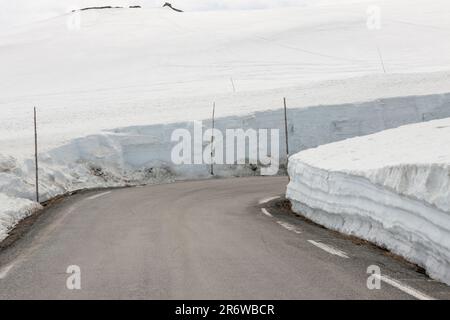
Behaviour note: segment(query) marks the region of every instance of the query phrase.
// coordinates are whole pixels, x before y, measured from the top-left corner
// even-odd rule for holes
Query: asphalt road
[[[0,299],[414,299],[421,295],[437,298],[450,298],[449,287],[431,280],[407,263],[373,246],[351,239],[317,226],[293,215],[273,204],[257,204],[262,199],[283,194],[288,180],[282,177],[246,178],[185,182],[163,185],[83,193],[67,198],[45,210],[29,230],[20,239],[0,253]],[[400,283],[400,287],[381,281],[381,289],[369,290],[366,285],[368,277],[367,268],[370,264],[379,266],[383,274]],[[80,267],[81,290],[68,290],[67,285],[67,268],[73,265]]]

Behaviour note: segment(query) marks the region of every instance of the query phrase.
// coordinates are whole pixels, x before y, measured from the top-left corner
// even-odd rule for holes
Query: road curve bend
[[[391,285],[383,283],[380,289],[369,290],[367,286],[367,267],[374,263],[380,265],[391,274],[412,280],[418,290],[448,297],[448,287],[433,282],[406,265],[370,246],[356,244],[346,238],[293,216],[284,216],[258,202],[284,194],[287,183],[286,177],[254,177],[182,182],[170,184],[82,193],[66,199],[46,210],[36,221],[31,230],[9,248],[0,253],[0,299],[415,299],[413,295]],[[71,287],[72,275],[76,271],[81,289]]]

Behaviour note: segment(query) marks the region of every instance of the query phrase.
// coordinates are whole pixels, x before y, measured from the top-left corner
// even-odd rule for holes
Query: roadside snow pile
[[[16,193],[11,197],[2,192],[0,195],[0,241],[2,241],[7,235],[10,229],[16,225],[19,221],[40,207],[39,205],[29,200],[21,198]],[[0,189],[9,188],[13,180],[18,180],[18,178],[13,179],[15,174],[13,172],[16,167],[16,161],[13,157],[0,155]]]
[[[1,193],[0,194],[0,241],[4,240],[7,236],[9,231],[21,220],[25,218],[35,211],[41,208],[39,205],[29,200],[14,197],[9,197]]]
[[[288,170],[291,180],[287,189],[287,196],[291,201],[295,211],[326,227],[369,240],[390,250],[425,268],[431,277],[450,284],[450,148],[450,118],[417,124],[409,125],[371,135],[351,139],[322,146],[297,153],[290,158]]]

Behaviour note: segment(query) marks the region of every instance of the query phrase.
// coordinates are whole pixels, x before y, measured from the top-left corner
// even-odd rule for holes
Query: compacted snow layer
[[[291,179],[287,189],[287,196],[291,201],[295,211],[327,227],[374,242],[424,267],[431,277],[450,284],[450,151],[450,118],[404,126],[371,135],[349,139],[300,152],[290,157],[288,172]]]

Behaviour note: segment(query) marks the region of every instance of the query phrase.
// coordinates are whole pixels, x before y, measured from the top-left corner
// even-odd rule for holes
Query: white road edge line
[[[373,275],[377,277],[382,281],[416,298],[416,299],[423,300],[436,300],[436,299],[415,289],[404,284],[399,281],[384,275]]]
[[[97,198],[101,197],[110,193],[112,192],[110,191],[102,193],[86,198],[89,200],[93,200]]]
[[[273,196],[275,197],[271,197],[263,199],[258,202],[260,205],[265,204],[273,200],[279,199],[281,197],[279,196]]]
[[[278,224],[284,228],[290,231],[292,231],[298,234],[299,234],[302,232],[298,230],[297,231],[296,227],[291,224],[281,221],[277,221]]]
[[[6,277],[11,269],[14,267],[14,263],[13,263],[9,265],[0,270],[0,280],[6,278]]]
[[[271,213],[266,210],[268,209],[262,208],[261,209],[262,213],[269,217],[273,217]]]
[[[311,240],[308,240],[308,242],[317,247],[331,254],[336,255],[343,258],[349,258],[347,254],[345,252],[322,243]]]

